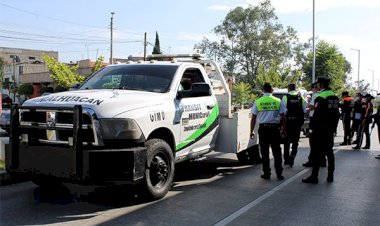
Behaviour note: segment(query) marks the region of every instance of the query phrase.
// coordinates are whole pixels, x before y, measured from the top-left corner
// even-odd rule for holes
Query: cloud
[[[380,7],[380,1],[376,0],[332,0],[315,0],[315,10],[320,11],[325,10],[333,8],[352,7],[362,7],[369,8]],[[285,13],[304,12],[308,12],[312,11],[313,6],[312,1],[298,0],[271,0],[272,4],[278,13]],[[246,0],[245,3],[247,5],[251,4],[252,5],[257,5],[262,1],[256,0]]]
[[[214,11],[228,11],[232,8],[231,6],[223,5],[212,5],[208,7],[207,6],[207,10]]]

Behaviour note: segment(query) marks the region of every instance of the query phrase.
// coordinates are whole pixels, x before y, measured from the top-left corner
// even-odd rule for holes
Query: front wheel
[[[147,157],[144,181],[144,188],[145,192],[150,198],[155,199],[159,199],[165,196],[168,192],[172,184],[174,176],[174,159],[172,151],[169,145],[164,141],[160,139],[153,139],[146,142],[145,145],[147,149]]]

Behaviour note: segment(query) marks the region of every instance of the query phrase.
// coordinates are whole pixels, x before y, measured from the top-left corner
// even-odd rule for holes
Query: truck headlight
[[[106,139],[140,139],[142,136],[142,132],[141,130],[135,121],[131,119],[102,119],[101,118],[100,123],[103,133],[103,138]]]

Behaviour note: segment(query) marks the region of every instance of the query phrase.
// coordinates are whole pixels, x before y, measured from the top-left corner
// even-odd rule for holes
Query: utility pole
[[[315,81],[315,56],[316,58],[315,53],[315,0],[313,0],[313,36],[312,40],[313,38],[312,44],[313,42],[312,47],[312,83],[316,82]]]
[[[146,61],[147,51],[147,34],[145,31],[144,36],[144,61]]]
[[[111,11],[111,16],[110,31],[111,40],[110,41],[110,64],[113,64],[113,15],[116,13],[112,12]]]
[[[359,92],[360,92],[359,88],[360,80],[360,49],[356,49],[352,48],[350,49],[358,52],[358,82],[357,80],[358,85],[357,83],[358,89],[357,87],[358,91]]]

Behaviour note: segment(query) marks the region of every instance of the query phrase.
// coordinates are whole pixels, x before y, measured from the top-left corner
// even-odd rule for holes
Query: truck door
[[[218,124],[218,119],[219,111],[215,97],[212,95],[205,94],[197,97],[185,97],[177,98],[177,107],[180,117],[180,126],[181,130],[179,143],[176,146],[177,156],[181,156],[191,154],[195,154],[199,152],[207,152],[215,146]],[[178,91],[191,90],[192,84],[200,82],[206,82],[200,69],[196,68],[187,68],[183,74],[178,90]]]

